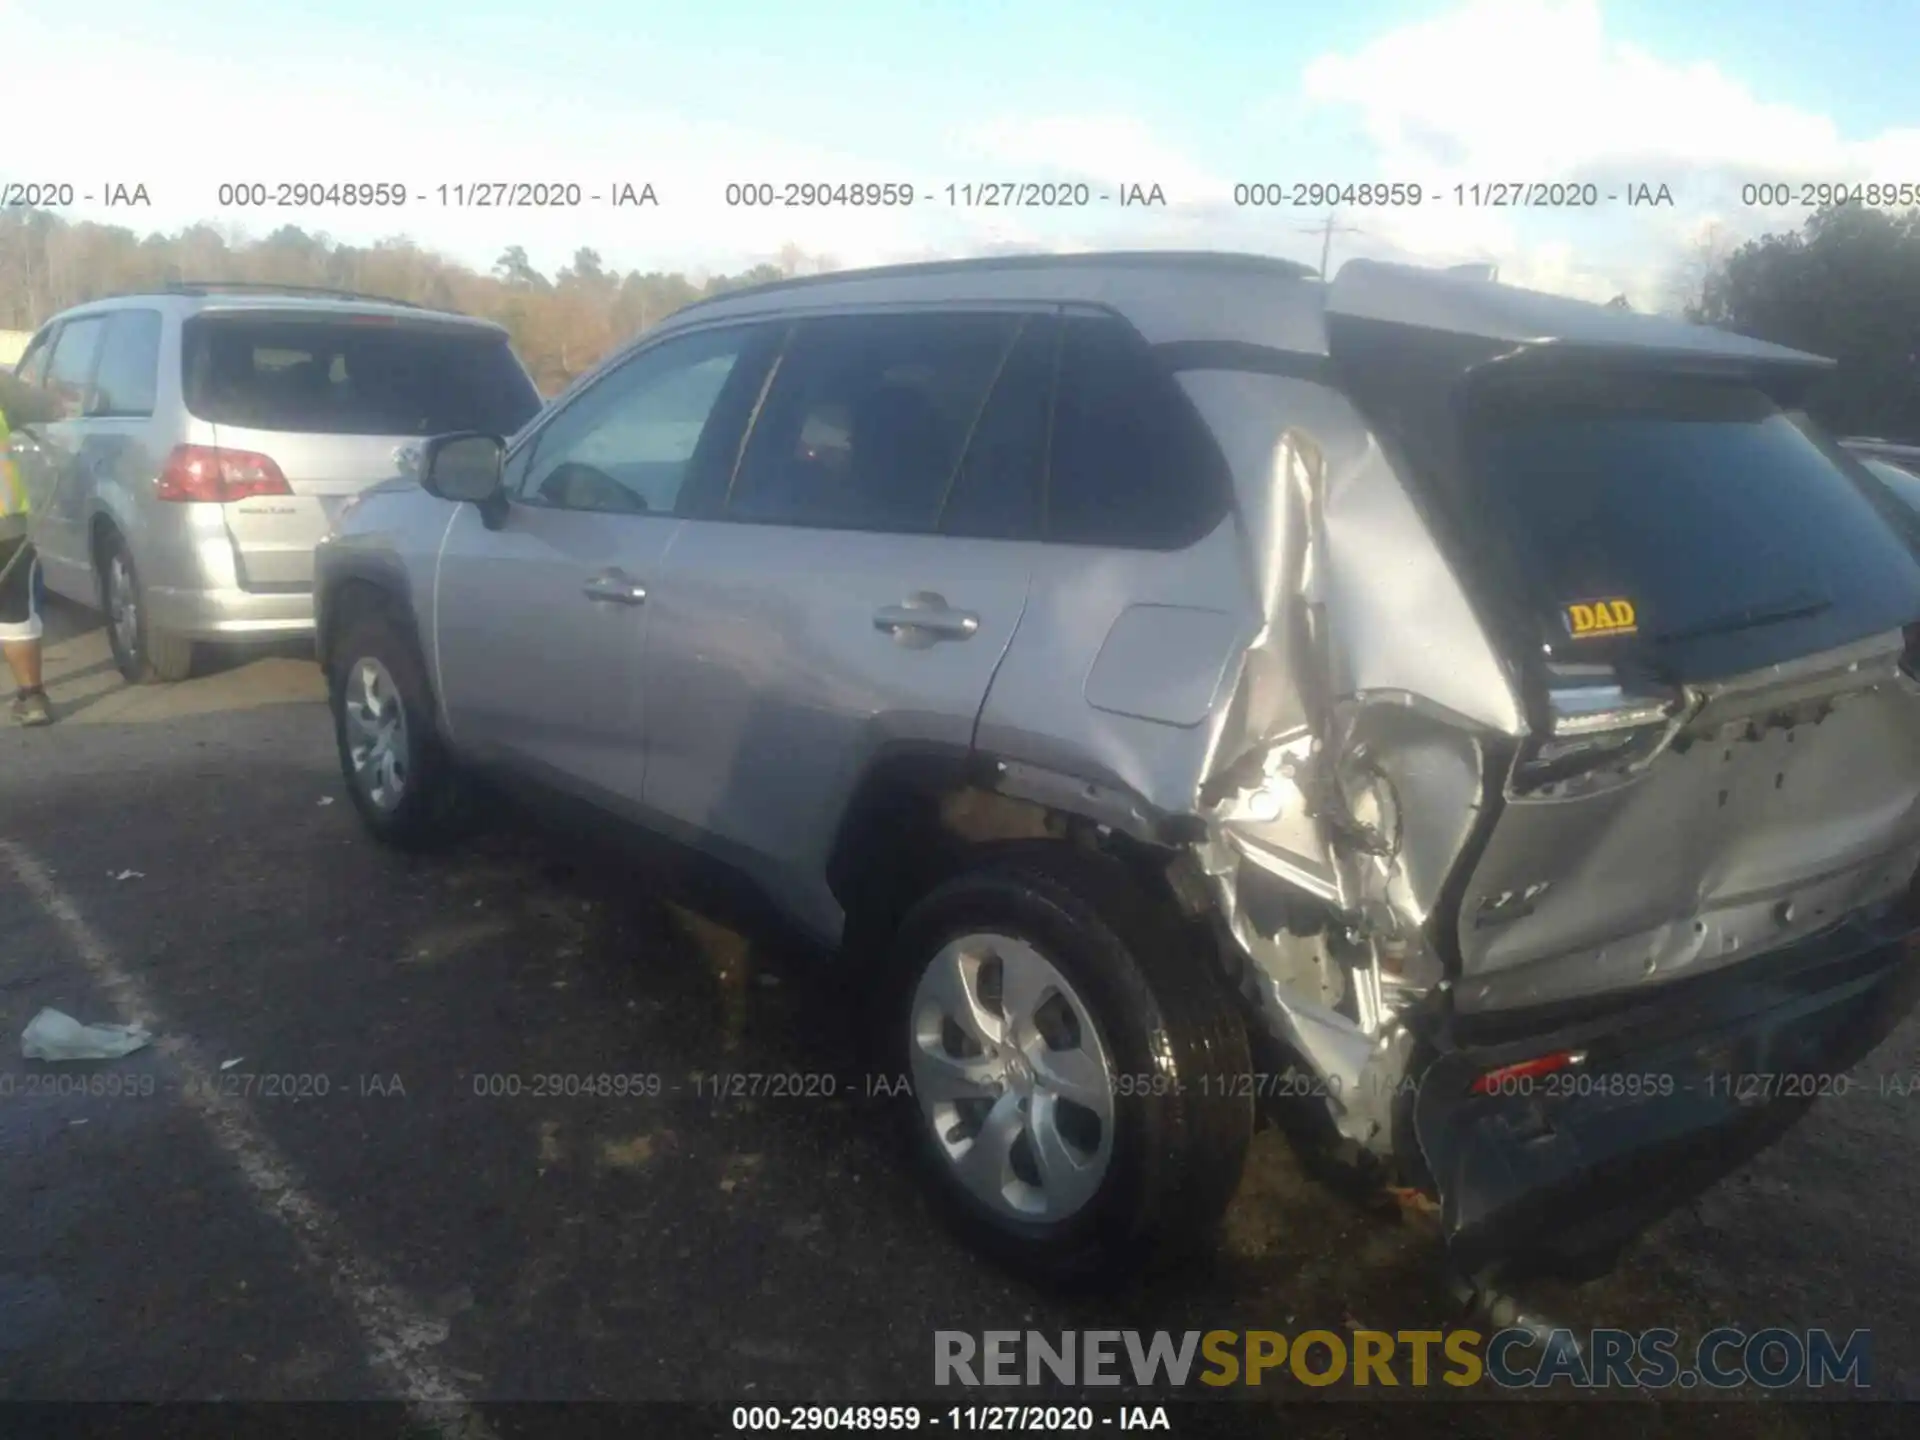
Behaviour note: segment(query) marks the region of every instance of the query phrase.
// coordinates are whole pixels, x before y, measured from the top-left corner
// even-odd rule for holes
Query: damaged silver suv
[[[1440,272],[1354,261],[1332,281],[1265,257],[1160,253],[994,259],[847,273],[742,291],[687,308],[577,384],[518,437],[440,436],[411,480],[368,491],[318,553],[320,636],[346,784],[374,834],[410,846],[447,835],[476,776],[523,780],[718,860],[850,964],[867,964],[887,1071],[912,1078],[903,1116],[938,1205],[980,1244],[1028,1270],[1066,1277],[1154,1261],[1206,1240],[1234,1188],[1263,1098],[1311,1116],[1337,1154],[1436,1203],[1456,1263],[1593,1263],[1775,1134],[1912,1004],[1909,890],[1920,859],[1920,559],[1911,520],[1794,407],[1825,361],[1730,335]]]

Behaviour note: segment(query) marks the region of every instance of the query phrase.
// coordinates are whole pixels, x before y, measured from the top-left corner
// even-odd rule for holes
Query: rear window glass
[[[1734,673],[1859,639],[1920,617],[1920,566],[1908,544],[1827,447],[1756,390],[1693,378],[1561,378],[1504,384],[1479,398],[1469,430],[1473,475],[1486,503],[1483,512],[1519,564],[1540,604],[1554,653],[1574,658],[1607,641],[1660,660],[1691,677]]]
[[[217,424],[279,432],[413,436],[472,430],[505,435],[515,433],[540,407],[541,399],[501,336],[374,322],[202,317],[188,323],[184,349],[186,404],[194,415]]]

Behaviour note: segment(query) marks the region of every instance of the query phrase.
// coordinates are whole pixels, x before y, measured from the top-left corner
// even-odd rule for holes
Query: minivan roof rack
[[[356,300],[416,309],[425,308],[413,302],[391,297],[328,287],[272,282],[203,280],[184,282],[170,282],[163,287],[166,293],[199,296],[224,293],[282,294]]]

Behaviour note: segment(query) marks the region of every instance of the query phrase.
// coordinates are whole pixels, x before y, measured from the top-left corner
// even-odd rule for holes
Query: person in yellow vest
[[[0,648],[18,686],[10,715],[16,725],[36,726],[52,723],[53,715],[42,685],[40,600],[41,580],[38,560],[28,537],[29,498],[24,480],[11,452],[11,435],[4,411],[0,411]]]

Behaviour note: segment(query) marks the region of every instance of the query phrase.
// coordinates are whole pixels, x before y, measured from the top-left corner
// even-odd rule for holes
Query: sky
[[[1390,0],[920,0],[707,0],[690,6],[614,0],[259,3],[0,0],[0,98],[7,120],[0,183],[72,183],[70,216],[169,231],[203,220],[259,236],[289,222],[355,244],[400,235],[485,270],[512,244],[550,273],[585,245],[616,269],[735,271],[794,246],[843,266],[1017,249],[1188,248],[1247,250],[1319,263],[1327,204],[1293,204],[1293,185],[1419,184],[1421,204],[1338,205],[1331,257],[1498,264],[1503,281],[1650,309],[1671,307],[1706,255],[1806,218],[1800,206],[1747,204],[1743,186],[1920,182],[1920,0]],[[259,208],[220,204],[222,184],[393,182],[410,197],[399,209]],[[728,184],[892,182],[911,187],[914,204],[892,208],[728,206]],[[1093,203],[1055,211],[951,203],[947,186],[1085,181]],[[441,203],[439,187],[577,183],[578,207],[508,209]],[[1540,210],[1472,203],[1473,185],[1593,184],[1598,206]],[[146,187],[146,209],[102,208],[114,184]],[[1236,204],[1236,186],[1279,185],[1283,206]],[[616,208],[607,200],[624,183],[658,204]],[[1122,207],[1116,198],[1134,185],[1166,204]],[[1640,186],[1671,204],[1628,205]]]

